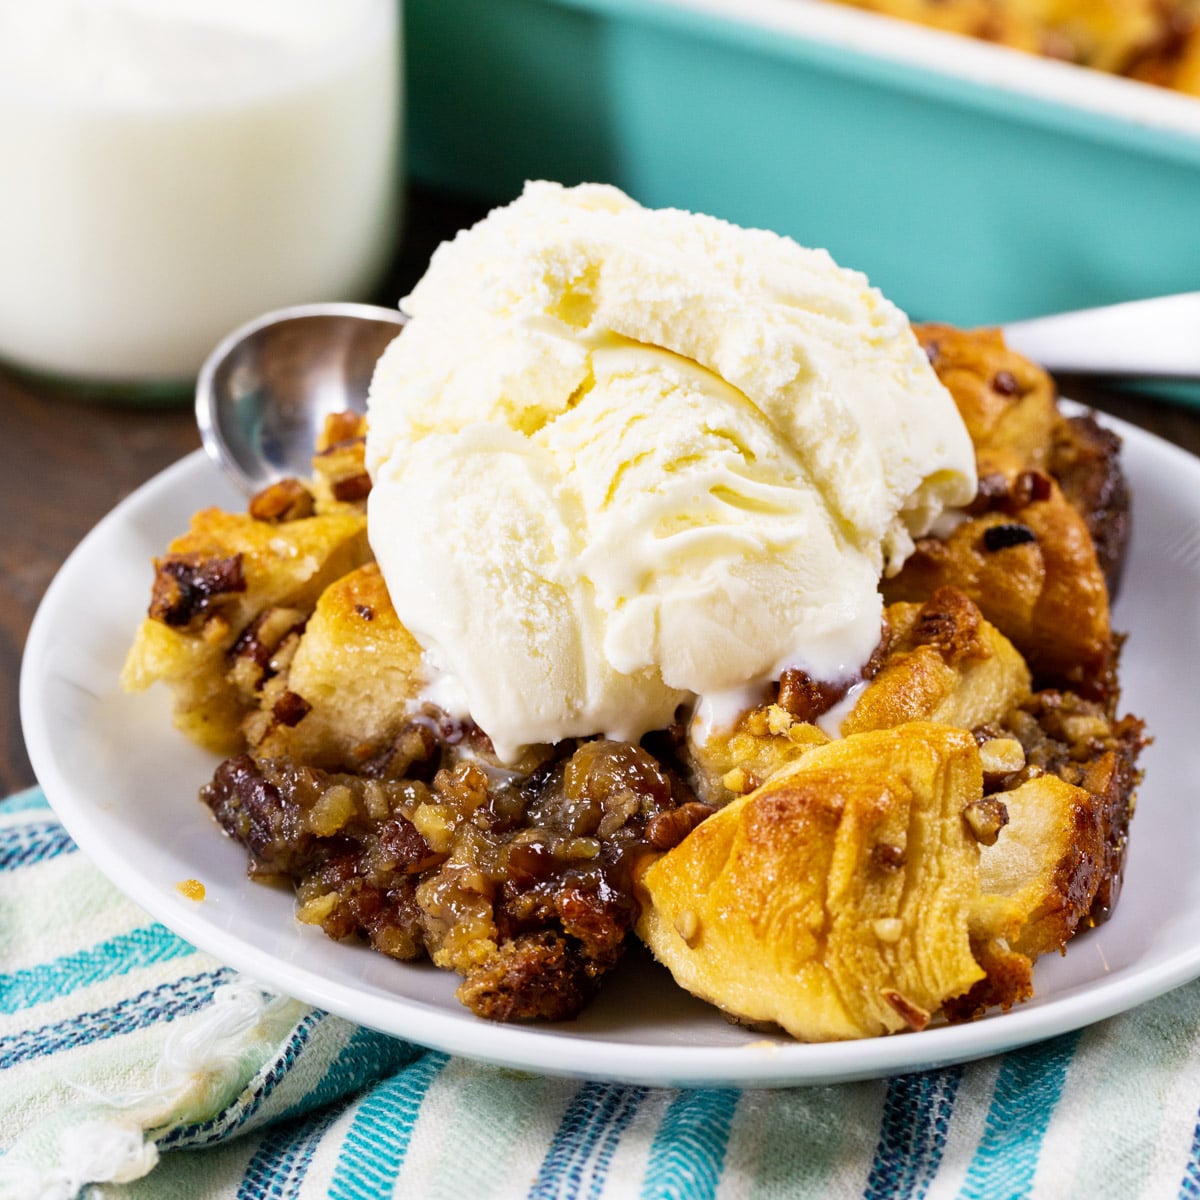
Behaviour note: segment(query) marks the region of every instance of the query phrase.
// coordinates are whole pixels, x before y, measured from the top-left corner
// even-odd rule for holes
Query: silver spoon
[[[1189,292],[1046,316],[1002,326],[1007,345],[1055,373],[1200,381],[1200,292]]]
[[[407,321],[399,310],[347,302],[298,306],[270,312],[230,333],[211,353],[198,376],[195,411],[205,450],[224,471],[251,495],[279,477],[309,474],[313,448],[327,413],[363,410],[376,359]],[[1054,372],[1200,380],[1200,291],[1032,319],[1002,326],[1008,345]]]
[[[327,414],[342,411],[365,411],[366,396],[377,359],[407,321],[399,310],[354,303],[316,303],[271,311],[234,330],[215,347],[201,368],[196,387],[196,416],[204,448],[220,468],[249,495],[282,477],[310,475],[313,450]]]

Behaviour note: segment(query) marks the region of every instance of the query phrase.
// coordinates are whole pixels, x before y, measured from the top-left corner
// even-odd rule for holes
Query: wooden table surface
[[[123,408],[73,400],[0,370],[0,447],[9,462],[0,480],[0,795],[35,782],[25,750],[18,713],[18,678],[24,641],[41,596],[71,549],[109,509],[164,467],[200,445],[190,407]],[[418,193],[411,197],[403,247],[379,297],[380,303],[394,303],[418,277],[438,241],[479,217],[484,209],[475,202]],[[1133,392],[1079,380],[1061,380],[1063,393],[1150,430],[1200,456],[1200,410],[1147,398]]]

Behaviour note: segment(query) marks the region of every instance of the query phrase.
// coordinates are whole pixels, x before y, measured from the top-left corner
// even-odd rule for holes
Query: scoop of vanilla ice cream
[[[412,320],[379,361],[369,399],[370,538],[398,614],[427,652],[433,701],[477,721],[506,760],[528,744],[599,733],[630,740],[670,722],[679,706],[700,697],[718,706],[796,666],[825,681],[856,675],[880,638],[880,573],[898,565],[945,507],[964,504],[975,494],[974,456],[969,436],[902,315],[857,273],[777,235],[675,210],[646,210],[612,187],[532,183],[518,200],[440,248],[404,307]]]

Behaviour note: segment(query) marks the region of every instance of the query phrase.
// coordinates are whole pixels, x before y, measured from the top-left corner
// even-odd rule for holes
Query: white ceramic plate
[[[22,676],[22,714],[31,759],[50,801],[79,846],[136,902],[189,941],[262,982],[358,1022],[436,1048],[503,1065],[550,1073],[655,1085],[794,1085],[873,1077],[966,1060],[1019,1046],[1125,1010],[1200,975],[1200,827],[1195,798],[1200,771],[1200,691],[1191,673],[1200,661],[1200,461],[1137,429],[1113,422],[1126,439],[1126,464],[1136,492],[1134,536],[1115,625],[1132,633],[1124,658],[1125,707],[1147,718],[1152,733],[1121,901],[1111,922],[1074,940],[1066,957],[1048,956],[1037,965],[1036,999],[1014,1011],[965,1025],[854,1043],[809,1045],[762,1037],[726,1023],[716,1011],[684,994],[642,951],[634,951],[585,1014],[575,1021],[540,1027],[501,1026],[472,1017],[453,997],[457,978],[426,965],[400,964],[361,947],[336,943],[294,921],[291,894],[247,881],[243,849],[221,835],[196,795],[216,763],[172,730],[165,689],[130,697],[119,692],[116,675],[148,599],[152,559],[201,506],[243,504],[202,455],[193,454],[148,483],[100,523],[68,560],[43,600],[28,641]],[[198,903],[183,897],[175,885],[191,877],[203,881],[207,898]]]

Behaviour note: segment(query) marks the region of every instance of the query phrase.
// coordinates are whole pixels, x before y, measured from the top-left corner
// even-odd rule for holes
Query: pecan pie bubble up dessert
[[[612,187],[533,183],[518,200],[441,248],[404,306],[412,321],[379,362],[369,399],[370,540],[398,617],[423,648],[430,684],[423,697],[483,728],[502,761],[514,761],[527,746],[598,734],[629,741],[670,724],[678,708],[699,698],[720,724],[733,719],[789,668],[830,683],[858,677],[880,638],[880,574],[897,569],[946,507],[965,505],[975,493],[974,455],[963,423],[902,314],[857,274],[790,240],[678,210],[646,210]]]
[[[474,1015],[494,1021],[565,1020],[579,1013],[638,937],[678,985],[739,1021],[812,1042],[882,1036],[1004,1011],[1034,994],[1034,962],[1110,916],[1119,897],[1145,737],[1141,720],[1119,712],[1121,635],[1109,623],[1131,523],[1119,438],[1088,414],[1064,414],[1049,374],[1007,348],[999,331],[911,325],[860,276],[788,240],[682,212],[645,210],[611,187],[538,184],[441,249],[407,303],[412,319],[377,364],[368,414],[330,417],[306,477],[271,484],[241,514],[203,508],[155,562],[149,607],[123,669],[127,689],[168,684],[178,727],[217,756],[199,797],[247,859],[252,879],[294,889],[297,920],[400,961],[425,959],[462,977],[455,995]]]

